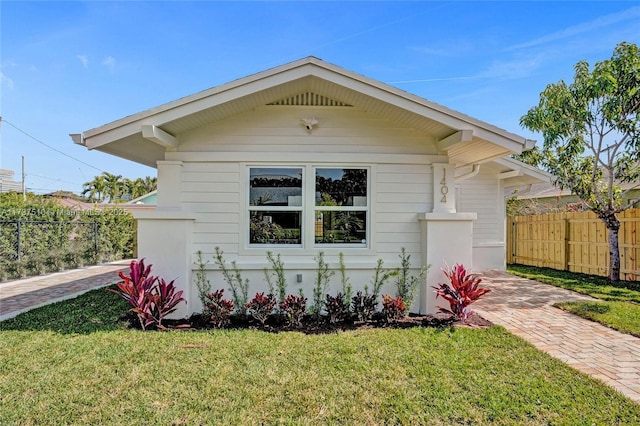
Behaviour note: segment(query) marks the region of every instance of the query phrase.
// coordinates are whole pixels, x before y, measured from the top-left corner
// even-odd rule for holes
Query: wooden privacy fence
[[[602,221],[592,212],[576,212],[525,216],[509,216],[507,222],[507,263],[512,263],[551,268],[595,275],[608,276],[609,260],[608,232]],[[618,214],[621,225],[619,232],[619,243],[621,266],[621,280],[640,281],[640,209],[631,209]]]

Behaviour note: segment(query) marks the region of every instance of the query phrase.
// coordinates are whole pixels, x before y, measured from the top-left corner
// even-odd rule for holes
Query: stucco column
[[[433,172],[433,213],[456,213],[455,192],[455,173],[453,165],[446,163],[436,163],[432,164]]]
[[[192,240],[194,217],[184,213],[167,211],[141,211],[133,213],[138,223],[138,258],[145,258],[145,264],[152,264],[152,275],[163,278],[168,282],[175,280],[176,289],[184,291],[183,297],[187,300],[187,304],[181,303],[178,310],[170,317],[175,318],[183,318],[190,314],[198,296],[191,291],[192,269]]]
[[[157,210],[181,210],[181,196],[180,192],[181,186],[181,177],[183,162],[179,161],[162,160],[157,162],[158,177],[157,192]]]
[[[447,265],[452,266],[457,263],[464,264],[469,271],[472,266],[473,238],[473,222],[477,217],[477,213],[426,213],[421,215],[420,214],[422,265],[431,265],[421,286],[419,296],[419,308],[421,314],[433,314],[437,312],[436,305],[448,306],[446,301],[442,299],[436,301],[436,294],[432,287],[445,280],[442,270]]]

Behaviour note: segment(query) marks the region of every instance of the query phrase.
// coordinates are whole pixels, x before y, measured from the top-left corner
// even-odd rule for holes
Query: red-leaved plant
[[[164,328],[161,322],[166,317],[177,310],[177,306],[181,301],[187,302],[182,296],[183,290],[177,291],[173,280],[167,283],[164,278],[159,278],[149,297],[150,301],[149,308],[150,320],[149,324],[155,324],[157,328]]]
[[[384,317],[387,321],[398,319],[404,317],[406,311],[406,307],[403,300],[401,296],[394,298],[389,295],[382,295],[382,313]]]
[[[352,297],[351,308],[356,315],[359,321],[365,321],[370,320],[376,310],[377,306],[376,295],[374,294],[366,294],[359,291]]]
[[[345,295],[339,291],[335,297],[328,294],[326,295],[326,299],[324,303],[325,309],[327,313],[329,320],[332,324],[346,320],[350,316],[349,305],[348,303],[345,303]]]
[[[205,295],[206,302],[205,303],[205,313],[209,315],[214,327],[218,328],[222,328],[229,324],[231,314],[234,309],[234,305],[233,301],[223,298],[224,289],[220,289],[212,293]]]
[[[262,293],[257,293],[252,300],[248,302],[245,306],[252,317],[260,322],[263,327],[266,321],[273,310],[276,304],[276,300],[274,295],[270,293],[265,296],[264,292]]]
[[[307,298],[301,295],[295,295],[291,294],[286,296],[282,302],[280,302],[279,307],[286,316],[290,326],[301,327],[303,318],[306,311]]]
[[[132,307],[131,311],[136,314],[143,330],[151,326],[163,329],[162,320],[168,315],[176,311],[178,303],[187,301],[182,297],[183,291],[175,291],[174,280],[168,283],[163,279],[150,275],[152,265],[145,266],[144,259],[131,261],[129,276],[121,272],[117,272],[123,281],[116,284],[117,289],[108,289],[124,298]]]
[[[491,290],[484,288],[479,288],[481,279],[473,275],[467,273],[466,269],[463,265],[457,264],[450,269],[442,270],[450,283],[440,283],[439,286],[433,286],[436,291],[437,297],[441,297],[448,301],[450,306],[449,309],[438,307],[440,312],[450,314],[459,320],[466,321],[473,311],[468,307]]]

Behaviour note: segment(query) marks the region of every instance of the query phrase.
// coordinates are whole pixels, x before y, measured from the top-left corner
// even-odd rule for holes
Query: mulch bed
[[[432,327],[436,328],[459,327],[484,328],[494,324],[474,312],[466,322],[455,321],[453,317],[439,314],[435,315],[423,315],[411,314],[407,317],[388,321],[377,312],[372,320],[366,321],[348,320],[337,323],[331,323],[327,317],[321,316],[319,320],[309,315],[304,317],[301,326],[290,326],[282,315],[270,315],[264,326],[254,319],[248,316],[232,316],[230,323],[225,329],[250,329],[276,333],[290,331],[295,331],[307,334],[328,334],[342,331],[381,328],[393,328],[404,329],[418,327]],[[205,316],[194,314],[187,320],[163,320],[163,325],[168,329],[195,330],[208,330],[215,329]],[[131,328],[140,328],[137,317],[130,312],[125,318],[129,321]]]

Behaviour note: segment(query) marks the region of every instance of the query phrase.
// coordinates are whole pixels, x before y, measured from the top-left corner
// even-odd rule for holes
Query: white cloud
[[[522,43],[508,47],[505,51],[509,51],[526,48],[554,42],[602,28],[620,24],[622,22],[630,20],[638,20],[640,17],[640,7],[634,7],[618,13],[603,16],[591,21],[571,26],[556,32]]]
[[[480,77],[487,78],[505,78],[507,79],[528,77],[544,63],[544,58],[542,53],[537,55],[529,56],[506,61],[495,61],[488,66],[480,75]]]
[[[85,55],[76,55],[76,57],[81,63],[85,69],[88,69],[89,61],[87,56]]]
[[[108,68],[111,73],[113,73],[115,68],[116,63],[116,59],[114,57],[110,56],[109,56],[105,58],[102,63],[104,65]]]
[[[426,45],[410,47],[409,49],[429,56],[447,57],[450,58],[459,57],[474,51],[476,48],[473,43],[463,38],[458,39],[438,40],[439,41]]]
[[[415,47],[411,49],[417,52],[431,56],[448,57],[453,57],[458,56],[458,52],[444,48],[420,47]]]
[[[14,88],[14,84],[13,80],[6,75],[0,71],[0,82],[3,86],[4,85],[10,89],[12,89]]]
[[[513,79],[524,78],[529,76],[539,69],[544,60],[544,55],[540,54],[536,55],[518,58],[508,61],[494,61],[484,69],[473,75],[456,75],[438,77],[387,82],[389,84],[397,84],[450,81],[473,80],[502,79]]]

